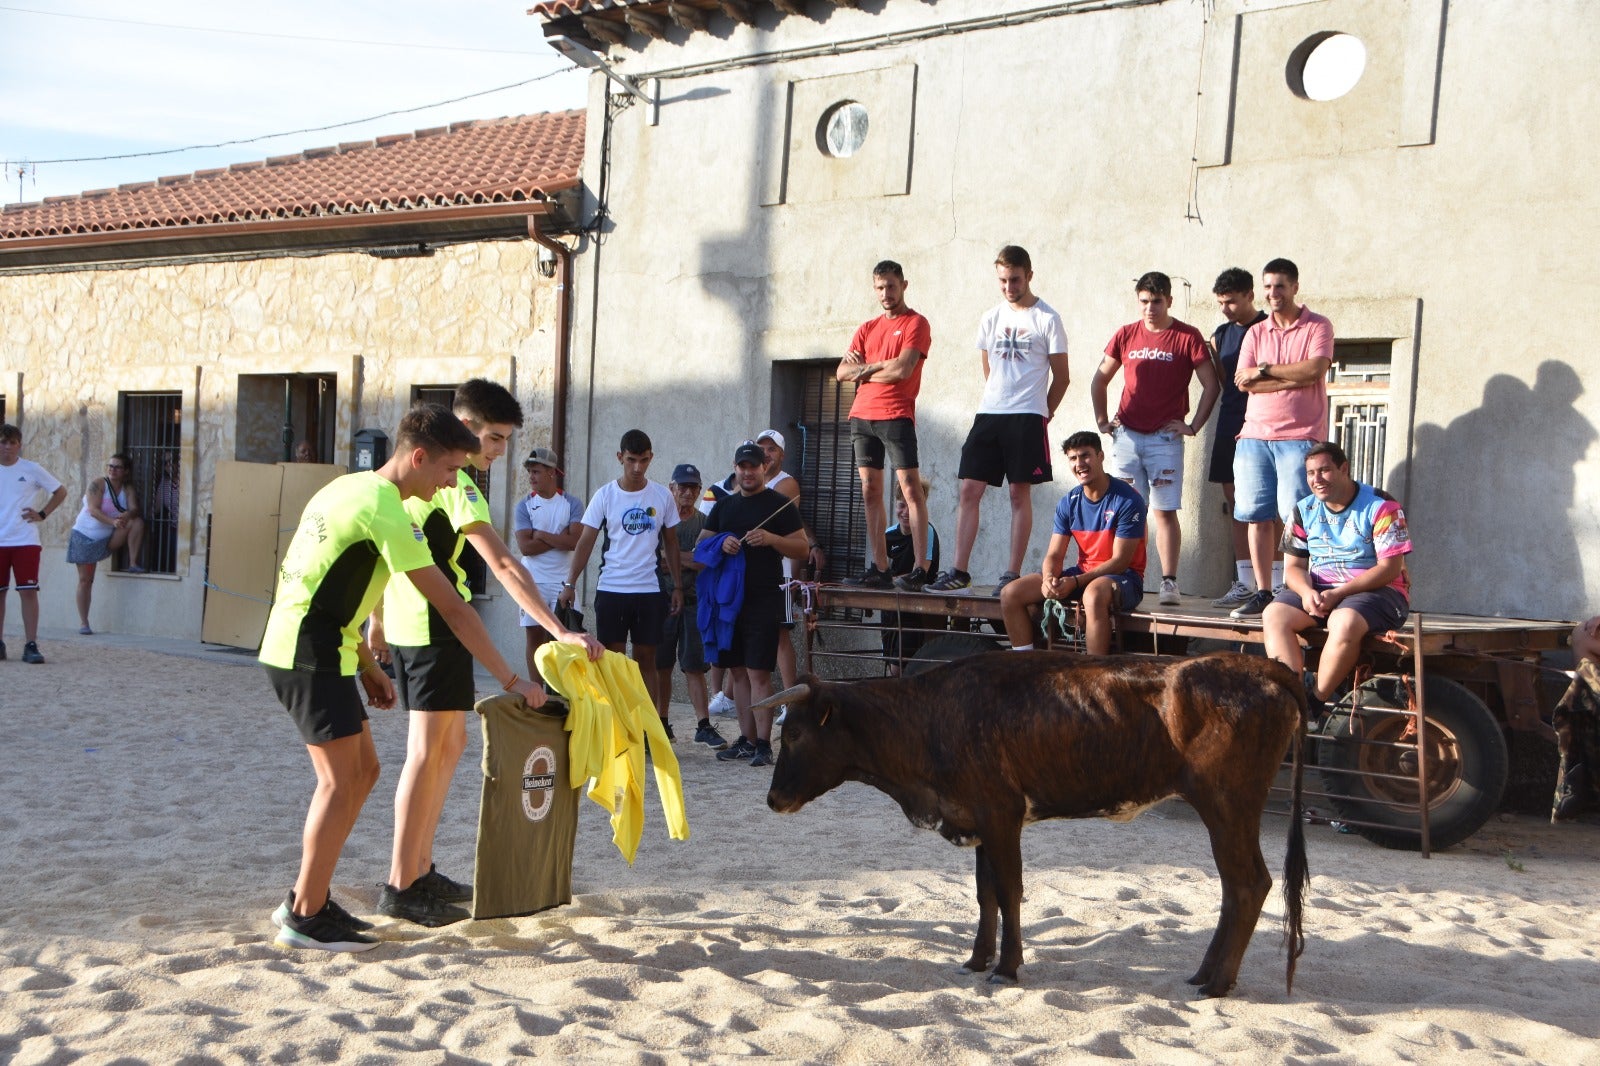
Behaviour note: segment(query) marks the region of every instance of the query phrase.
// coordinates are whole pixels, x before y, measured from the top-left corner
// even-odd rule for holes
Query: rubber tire
[[[1448,779],[1436,780],[1432,793],[1429,823],[1431,850],[1442,850],[1467,839],[1486,823],[1499,807],[1509,777],[1509,756],[1503,728],[1488,707],[1470,691],[1446,677],[1427,676],[1425,698],[1429,737],[1453,736],[1456,760]],[[1351,827],[1366,839],[1386,848],[1417,851],[1421,848],[1420,811],[1415,804],[1415,792],[1399,782],[1367,779],[1355,773],[1321,774],[1335,809],[1347,818],[1383,824]],[[1379,705],[1403,709],[1408,701],[1400,678],[1388,675],[1371,679],[1362,686],[1362,706]],[[1315,745],[1318,766],[1357,771],[1364,749],[1353,743],[1321,742]],[[1325,737],[1348,738],[1351,733],[1351,707],[1349,695],[1336,705],[1320,731]],[[1411,809],[1397,808],[1385,802],[1376,789],[1397,787],[1413,796]],[[1402,729],[1407,719],[1375,714],[1371,726],[1381,732]],[[1439,741],[1430,741],[1430,766],[1443,766],[1435,756],[1443,750]],[[1377,749],[1367,749],[1368,759],[1388,757]]]
[[[950,633],[935,637],[924,644],[905,665],[904,675],[909,677],[921,674],[954,660],[999,650],[999,645],[995,640],[970,633]]]

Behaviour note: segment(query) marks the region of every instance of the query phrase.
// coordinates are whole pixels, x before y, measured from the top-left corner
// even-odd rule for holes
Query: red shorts
[[[14,574],[16,588],[20,591],[37,590],[41,551],[39,545],[0,547],[0,592],[11,587],[11,579]]]

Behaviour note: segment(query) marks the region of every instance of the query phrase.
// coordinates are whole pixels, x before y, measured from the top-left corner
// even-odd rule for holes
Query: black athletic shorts
[[[1241,408],[1236,412],[1220,411],[1211,452],[1207,482],[1231,485],[1234,481],[1234,459],[1238,434],[1242,429],[1246,412]]]
[[[1016,484],[1039,484],[1051,481],[1053,477],[1048,438],[1048,421],[1044,416],[1033,414],[980,414],[975,416],[974,424],[962,448],[958,473],[958,479],[983,481],[992,486],[1000,486],[1003,480]]]
[[[308,744],[319,744],[359,734],[368,718],[356,677],[324,672],[285,669],[263,664],[275,694],[294,721],[304,742]]]
[[[913,470],[919,467],[918,445],[914,421],[909,418],[882,420],[869,420],[851,417],[850,422],[852,443],[855,461],[858,468],[884,469],[886,452],[889,465],[897,470]]]
[[[472,656],[458,640],[452,638],[437,644],[420,647],[391,646],[394,660],[396,686],[401,702],[409,711],[468,711],[474,707],[475,691]]]
[[[664,592],[623,593],[600,591],[595,594],[594,607],[596,637],[603,645],[622,645],[631,638],[634,645],[655,647],[662,643],[665,621],[670,610],[669,594]]]
[[[708,671],[703,645],[696,618],[696,604],[690,603],[685,605],[678,615],[668,614],[664,626],[662,642],[657,646],[656,665],[658,670],[671,671],[675,662],[684,674],[702,674]]]
[[[781,631],[782,605],[776,598],[753,601],[747,596],[735,622],[731,646],[720,653],[717,662],[718,667],[741,667],[770,672],[777,666],[777,649]]]

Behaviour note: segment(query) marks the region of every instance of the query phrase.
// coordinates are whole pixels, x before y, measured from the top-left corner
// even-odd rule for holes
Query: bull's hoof
[[[1018,978],[1015,974],[1008,975],[995,971],[988,976],[987,980],[989,984],[1016,986],[1019,983]]]
[[[1219,998],[1227,996],[1234,986],[1234,982],[1230,981],[1225,983],[1218,981],[1208,981],[1200,986],[1200,995],[1206,998]]]
[[[1210,980],[1210,976],[1207,970],[1202,969],[1187,979],[1186,983],[1190,985],[1197,986],[1205,984]]]
[[[992,957],[982,957],[975,955],[962,964],[961,968],[962,972],[975,973],[987,972],[992,961]]]

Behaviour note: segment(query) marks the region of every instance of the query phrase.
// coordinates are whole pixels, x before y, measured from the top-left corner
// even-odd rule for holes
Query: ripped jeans
[[[1120,425],[1115,431],[1106,468],[1111,476],[1130,482],[1146,501],[1149,510],[1176,511],[1181,509],[1184,472],[1184,436],[1170,432],[1141,433]]]

